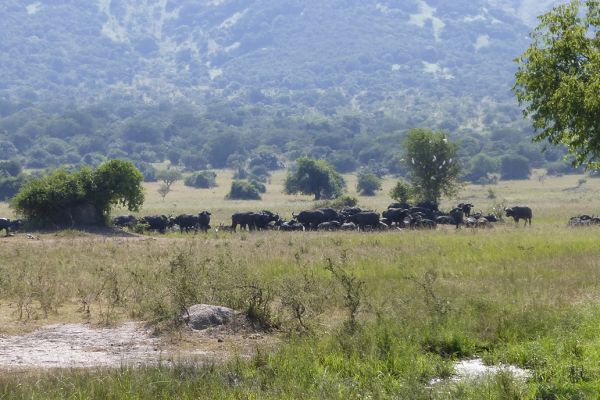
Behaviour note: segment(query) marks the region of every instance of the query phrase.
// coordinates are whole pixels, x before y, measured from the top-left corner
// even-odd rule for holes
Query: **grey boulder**
[[[196,304],[188,308],[186,313],[184,313],[183,318],[187,325],[196,330],[202,330],[207,328],[226,324],[232,320],[235,314],[234,310],[226,307],[202,304]]]

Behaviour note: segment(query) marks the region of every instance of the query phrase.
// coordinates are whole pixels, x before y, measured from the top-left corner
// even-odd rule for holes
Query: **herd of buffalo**
[[[326,231],[344,230],[349,231],[365,231],[409,228],[414,229],[433,229],[440,225],[452,225],[457,228],[462,225],[469,227],[491,227],[491,224],[500,220],[499,216],[492,214],[472,213],[473,205],[468,203],[462,203],[448,212],[442,212],[434,202],[426,201],[413,206],[406,203],[392,203],[384,212],[365,211],[355,207],[338,210],[327,208],[292,213],[293,219],[289,221],[270,211],[240,212],[231,215],[231,225],[220,224],[215,230],[228,231],[244,230],[253,231],[267,230],[294,231],[305,231],[309,230]],[[139,226],[149,230],[164,233],[170,229],[177,228],[182,232],[207,232],[211,227],[211,212],[203,211],[198,214],[184,214],[174,217],[164,215],[148,216],[138,219],[132,215],[124,215],[113,218],[113,226],[133,228]],[[517,224],[521,218],[531,225],[532,212],[529,207],[517,206],[505,210],[507,217],[512,217]]]
[[[501,216],[493,214],[473,213],[473,204],[461,203],[448,212],[441,211],[435,202],[427,201],[414,205],[406,203],[392,203],[381,214],[373,211],[366,211],[356,207],[337,210],[330,208],[323,208],[292,213],[293,219],[288,221],[281,218],[276,214],[266,210],[255,212],[239,212],[232,215],[230,225],[220,224],[215,230],[235,232],[237,229],[250,231],[265,230],[296,231],[333,231],[337,230],[354,231],[366,231],[396,229],[434,229],[439,225],[452,225],[458,228],[462,226],[474,228],[481,227],[485,228],[500,220]],[[203,211],[197,214],[184,214],[174,217],[163,215],[146,216],[139,218],[132,215],[123,215],[112,218],[112,223],[114,227],[153,231],[165,233],[169,230],[176,228],[182,232],[207,232],[211,227],[211,212]],[[524,219],[526,225],[531,223],[533,215],[530,206],[515,206],[504,210],[506,217],[512,217],[517,224]],[[568,225],[574,227],[600,225],[600,217],[585,215],[570,218]],[[21,229],[25,221],[0,218],[0,231],[5,230],[7,236]]]

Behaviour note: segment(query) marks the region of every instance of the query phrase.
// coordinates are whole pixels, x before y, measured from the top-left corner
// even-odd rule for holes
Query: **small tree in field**
[[[376,191],[381,190],[383,180],[376,175],[368,171],[362,171],[358,175],[357,190],[361,195],[368,196],[374,196]]]
[[[411,173],[412,184],[416,196],[424,200],[431,200],[438,202],[442,195],[450,196],[456,194],[460,185],[459,177],[461,169],[457,161],[458,144],[447,140],[445,134],[427,129],[414,129],[409,132],[404,144],[405,148],[404,158]]]
[[[341,175],[336,172],[331,165],[324,161],[306,157],[302,157],[297,160],[294,168],[289,171],[285,183],[284,191],[288,194],[295,194],[300,193],[310,195],[314,195],[315,200],[334,198],[342,194],[344,189],[345,183]]]
[[[163,201],[166,196],[171,190],[171,185],[177,181],[182,179],[182,175],[180,171],[175,169],[169,169],[165,170],[161,170],[156,173],[156,179],[162,182],[157,192],[161,195]]]
[[[125,206],[131,211],[138,211],[143,203],[144,197],[142,186],[143,176],[130,161],[112,160],[101,165],[95,170],[86,167],[79,171],[70,173],[63,169],[57,170],[48,175],[28,180],[13,199],[13,206],[18,214],[38,224],[64,226],[82,224],[103,224],[112,206]]]
[[[412,199],[413,195],[413,189],[410,184],[403,180],[399,180],[390,192],[390,197],[395,200],[399,202],[408,203]]]

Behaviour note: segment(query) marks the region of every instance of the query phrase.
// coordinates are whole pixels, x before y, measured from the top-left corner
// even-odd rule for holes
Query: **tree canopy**
[[[306,157],[301,157],[296,162],[295,167],[290,170],[286,179],[284,191],[288,194],[295,194],[300,193],[315,196],[315,200],[335,198],[342,194],[345,184],[343,177],[335,171],[333,167],[324,160],[319,160]]]
[[[58,225],[99,224],[103,223],[112,206],[119,205],[127,207],[130,211],[138,211],[144,200],[142,185],[143,177],[131,162],[120,160],[110,160],[94,170],[86,166],[75,172],[69,172],[65,169],[58,169],[48,175],[28,180],[13,200],[13,205],[17,213],[37,223]]]
[[[517,99],[522,106],[525,116],[530,117],[537,134],[534,139],[538,141],[546,140],[555,145],[564,145],[574,157],[574,165],[600,166],[600,81],[600,3],[596,1],[576,1],[557,7],[540,18],[540,23],[530,35],[533,41],[527,50],[516,60],[518,67],[514,89]]]
[[[460,185],[459,177],[461,169],[457,159],[458,143],[449,141],[443,132],[437,132],[427,129],[412,129],[408,134],[404,142],[405,149],[404,158],[410,172],[410,176],[415,194],[424,200],[439,201],[442,195],[452,196],[456,193]]]

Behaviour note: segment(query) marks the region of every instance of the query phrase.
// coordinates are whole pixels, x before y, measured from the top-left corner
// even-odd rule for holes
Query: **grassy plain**
[[[0,331],[13,334],[52,322],[88,322],[105,325],[131,319],[147,321],[164,333],[178,328],[175,322],[182,306],[198,302],[221,304],[251,313],[257,320],[275,326],[270,333],[281,341],[276,351],[261,350],[249,361],[238,359],[207,367],[188,363],[172,366],[96,371],[39,371],[0,375],[0,398],[377,398],[439,399],[454,398],[596,398],[600,390],[600,228],[566,228],[567,217],[580,213],[599,213],[600,180],[588,179],[583,190],[574,190],[581,175],[506,183],[485,187],[468,186],[446,205],[466,199],[485,211],[500,203],[530,205],[534,211],[534,227],[525,229],[508,222],[490,230],[442,229],[433,232],[337,233],[222,233],[144,238],[111,237],[75,232],[42,235],[38,242],[20,236],[0,239]],[[281,194],[282,174],[275,174],[262,202],[231,202],[223,200],[228,188],[228,175],[220,174],[220,186],[213,190],[193,190],[177,184],[163,203],[151,184],[143,214],[213,211],[213,220],[227,222],[231,212],[246,209],[271,209],[288,218],[290,212],[312,206],[311,198]],[[509,363],[531,370],[531,376],[524,382],[503,373],[480,380],[430,385],[430,379],[452,375],[453,361],[478,356],[490,364]],[[389,180],[379,196],[359,199],[362,207],[383,210],[388,203]],[[490,188],[497,198],[488,199]],[[353,309],[357,322],[350,323]],[[348,178],[351,193],[355,183]]]

